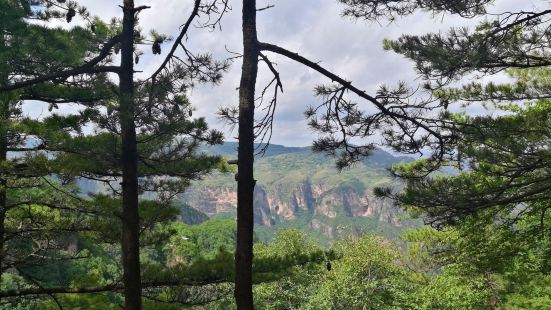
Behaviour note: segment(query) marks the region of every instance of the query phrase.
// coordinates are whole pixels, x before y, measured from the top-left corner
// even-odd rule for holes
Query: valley
[[[342,236],[372,232],[391,238],[397,236],[405,227],[416,225],[416,221],[406,220],[407,216],[391,202],[377,198],[373,194],[373,188],[380,186],[400,186],[399,182],[389,177],[388,169],[392,164],[412,160],[408,156],[397,157],[382,150],[376,150],[371,157],[341,172],[335,169],[334,159],[321,154],[313,153],[309,147],[287,147],[273,144],[264,156],[257,158],[255,164],[255,176],[257,183],[255,190],[255,208],[254,212],[257,238],[264,241],[270,240],[276,230],[290,228],[299,228],[324,243]],[[195,183],[179,198],[182,203],[205,214],[210,218],[235,218],[237,201],[235,175],[217,173]],[[237,143],[227,142],[223,145],[208,148],[207,152],[231,158],[235,158]]]

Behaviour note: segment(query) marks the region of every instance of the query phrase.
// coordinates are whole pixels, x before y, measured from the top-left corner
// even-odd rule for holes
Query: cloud
[[[395,39],[403,33],[420,34],[428,32],[446,31],[451,26],[473,26],[477,20],[466,20],[453,16],[433,16],[427,13],[419,13],[397,20],[392,24],[357,21],[339,16],[342,8],[335,0],[294,0],[262,1],[258,0],[258,8],[274,3],[275,7],[258,13],[258,36],[260,40],[280,45],[316,61],[344,78],[353,81],[357,87],[372,93],[381,83],[394,84],[399,81],[405,81],[414,86],[419,83],[412,64],[401,56],[382,50],[382,40],[386,38]],[[309,145],[315,136],[307,127],[302,113],[307,106],[319,101],[313,97],[313,86],[329,81],[315,72],[282,57],[268,55],[278,66],[284,85],[284,94],[280,97],[274,129],[273,143],[298,146]],[[210,52],[220,59],[231,56],[226,52],[226,48],[238,52],[242,49],[241,36],[240,1],[233,0],[233,10],[224,17],[222,31],[193,28],[186,43],[195,51]],[[200,86],[190,92],[190,97],[197,110],[196,114],[206,117],[212,127],[226,130],[228,139],[233,136],[217,118],[215,113],[219,107],[237,103],[237,90],[240,74],[240,62],[235,62],[220,85],[214,86],[208,85]],[[180,25],[184,23],[191,9],[192,0],[158,0],[154,1],[137,1],[137,5],[146,4],[153,8],[140,13],[140,27],[147,31],[154,29],[159,32],[176,36]],[[92,13],[107,19],[121,16],[120,2],[109,0],[87,0],[81,1]],[[139,65],[139,69],[144,71],[144,76],[151,72],[164,58],[153,55],[147,50]],[[500,12],[528,6],[526,1],[502,0],[497,2],[489,9],[493,12]],[[268,70],[261,64],[258,88],[271,78]],[[534,0],[529,6],[536,7],[543,2]],[[167,44],[163,48],[163,56],[171,45]]]

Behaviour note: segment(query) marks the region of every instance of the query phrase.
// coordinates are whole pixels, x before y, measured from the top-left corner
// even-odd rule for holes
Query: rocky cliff
[[[317,230],[325,230],[324,234],[329,237],[335,237],[333,230],[325,227],[323,218],[332,219],[339,216],[351,218],[356,217],[370,218],[397,227],[402,226],[398,218],[402,212],[391,204],[375,197],[371,191],[359,192],[352,188],[339,189],[329,188],[323,185],[311,183],[307,181],[297,184],[295,188],[276,188],[267,191],[261,184],[255,188],[255,224],[267,226],[274,226],[284,221],[293,221],[299,217],[307,215],[311,216],[310,227]],[[223,213],[234,214],[237,200],[235,187],[227,187],[195,186],[182,198],[189,204],[211,217],[215,217]]]
[[[277,151],[257,159],[255,165],[255,176],[258,181],[255,190],[255,223],[265,228],[272,228],[293,226],[304,229],[316,231],[328,238],[333,238],[346,231],[373,230],[380,227],[397,228],[403,225],[399,218],[402,212],[389,202],[373,197],[373,187],[393,183],[386,169],[393,163],[409,160],[403,157],[395,157],[383,151],[376,151],[371,158],[340,173],[336,171],[333,159],[310,152],[308,148],[290,148],[287,152],[285,147],[277,146]],[[234,217],[237,199],[235,182],[232,175],[223,175],[217,174],[195,184],[180,198],[187,204],[212,217]],[[224,155],[233,156],[227,148],[225,153],[217,150]]]

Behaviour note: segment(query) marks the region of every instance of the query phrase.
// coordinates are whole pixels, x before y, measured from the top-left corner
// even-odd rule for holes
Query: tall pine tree
[[[137,82],[134,78],[134,66],[141,52],[135,46],[147,39],[137,31],[137,13],[150,7],[142,6],[136,7],[133,1],[123,1],[123,21],[115,21],[109,28],[98,20],[91,20],[85,9],[80,7],[74,2],[27,1],[19,2],[25,10],[24,14],[10,15],[8,21],[20,24],[22,28],[34,28],[24,18],[32,16],[46,20],[63,17],[69,23],[78,15],[86,20],[89,29],[76,27],[69,31],[72,36],[65,42],[77,45],[76,51],[86,52],[87,59],[64,57],[62,50],[71,44],[56,46],[49,45],[47,27],[36,26],[39,31],[34,42],[44,42],[45,51],[55,51],[58,55],[46,54],[38,66],[22,66],[26,55],[15,57],[9,68],[8,78],[2,82],[1,91],[10,91],[30,87],[34,90],[29,98],[40,98],[44,95],[39,90],[50,83],[55,85],[74,86],[98,77],[105,77],[105,73],[114,73],[119,76],[118,86],[110,85],[118,99],[117,103],[109,102],[107,108],[110,118],[96,113],[101,104],[90,100],[84,113],[79,116],[83,120],[95,121],[100,128],[108,130],[119,139],[119,156],[110,156],[115,161],[110,168],[116,171],[100,171],[86,166],[80,167],[73,171],[88,171],[89,175],[113,173],[109,177],[121,177],[122,231],[121,238],[125,288],[125,309],[141,309],[141,284],[139,254],[139,241],[140,225],[138,209],[140,190],[160,190],[163,194],[176,192],[182,188],[181,181],[177,182],[169,177],[192,179],[218,164],[219,159],[204,157],[196,162],[189,158],[201,139],[219,143],[221,136],[215,133],[206,134],[204,121],[184,121],[182,116],[190,111],[185,99],[181,94],[173,92],[169,94],[160,88],[167,87],[166,83],[153,83],[159,79],[174,78],[168,86],[180,85],[179,93],[185,90],[184,84],[191,79],[207,82],[216,82],[227,65],[215,62],[207,55],[200,56],[188,54],[188,62],[183,61],[166,72],[166,65],[171,63],[175,48],[181,45],[190,23],[200,15],[223,14],[227,9],[226,1],[203,1],[196,0],[191,14],[167,59],[155,74],[153,82]],[[10,41],[2,55],[7,58],[17,55],[24,42],[30,44],[23,32],[7,35]],[[55,144],[56,139],[46,136],[48,148],[58,151],[72,151],[81,155],[88,151],[83,140],[78,151],[70,144],[65,145]],[[151,38],[153,53],[158,54],[165,37],[153,33]],[[194,135],[193,141],[179,137],[180,141],[171,141],[175,134],[182,133]],[[120,51],[121,61],[119,66],[112,65],[112,53]],[[114,142],[104,133],[100,133],[95,142],[101,141]],[[146,181],[139,180],[139,173],[150,178]],[[145,135],[147,141],[139,141],[139,135]],[[52,109],[61,102],[52,100]],[[156,120],[159,124],[143,123]],[[106,145],[94,145],[101,150]],[[156,177],[167,172],[171,172],[158,179]],[[175,129],[174,124],[185,127]],[[137,91],[141,92],[140,97],[135,96]],[[216,23],[204,24],[213,27]],[[138,148],[144,145],[141,154]],[[188,163],[191,167],[180,167]],[[143,164],[147,169],[138,167]],[[161,150],[153,148],[161,146]]]

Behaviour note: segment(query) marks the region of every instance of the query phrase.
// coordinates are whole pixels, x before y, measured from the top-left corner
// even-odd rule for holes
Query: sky
[[[257,13],[258,40],[278,45],[296,52],[316,62],[345,79],[352,81],[355,86],[372,94],[381,84],[394,85],[399,81],[405,81],[414,89],[420,83],[412,63],[400,55],[382,49],[382,39],[396,39],[402,34],[421,34],[429,32],[444,32],[450,27],[465,26],[473,28],[477,21],[446,15],[433,15],[423,11],[408,17],[400,18],[391,24],[383,20],[379,22],[359,21],[341,16],[342,6],[335,0],[259,0],[256,7],[275,6]],[[317,136],[307,127],[303,112],[306,108],[319,102],[319,98],[313,97],[313,90],[316,85],[330,82],[319,74],[298,63],[267,53],[268,57],[276,64],[283,83],[284,93],[279,97],[272,143],[290,146],[309,146]],[[236,60],[219,85],[203,85],[190,90],[189,96],[196,109],[195,116],[204,116],[212,127],[223,131],[228,141],[238,134],[217,118],[216,111],[223,106],[236,105],[238,98],[237,88],[239,84],[241,62]],[[226,50],[238,52],[242,50],[241,34],[240,1],[230,0],[232,9],[222,20],[222,29],[213,31],[192,27],[186,44],[195,52],[208,52],[221,60],[233,56]],[[148,4],[151,8],[140,13],[140,26],[146,33],[151,29],[176,37],[180,27],[186,20],[191,10],[193,0],[167,0],[137,1],[136,5]],[[92,14],[107,20],[121,15],[120,0],[80,0],[81,4],[87,7]],[[543,8],[544,0],[496,0],[489,10],[492,14],[517,9],[521,6],[525,10]],[[152,72],[162,61],[172,43],[163,44],[163,54],[155,57],[147,47],[136,70],[142,70],[144,76]],[[261,62],[257,89],[262,87],[273,76]],[[47,113],[47,105],[34,104],[25,108],[29,114],[38,115]],[[67,106],[62,108],[68,113],[76,107]]]

